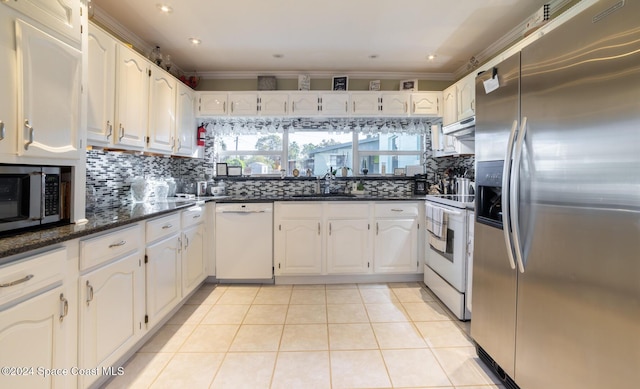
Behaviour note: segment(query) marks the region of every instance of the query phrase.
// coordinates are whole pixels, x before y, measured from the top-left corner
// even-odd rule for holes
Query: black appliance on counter
[[[418,174],[414,176],[415,180],[414,187],[414,194],[419,195],[426,195],[428,192],[429,188],[429,184],[427,181],[427,175],[425,174]]]

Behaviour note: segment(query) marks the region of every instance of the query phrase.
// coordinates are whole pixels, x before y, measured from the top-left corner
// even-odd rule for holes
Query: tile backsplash
[[[130,199],[130,182],[135,177],[142,176],[150,179],[171,177],[188,181],[208,180],[214,172],[214,138],[208,134],[204,151],[204,158],[173,158],[161,156],[152,156],[121,152],[92,149],[87,151],[87,166],[86,181],[87,187],[95,189],[95,208],[101,208],[118,206]],[[317,190],[315,180],[275,179],[235,179],[226,181],[228,193],[235,196],[303,194]],[[469,170],[469,177],[474,177],[475,156],[445,157],[434,158],[431,148],[431,136],[428,132],[424,138],[424,163],[428,181],[433,183],[437,175],[442,176],[447,168],[462,168]],[[413,179],[364,179],[365,190],[370,194],[382,196],[401,196],[410,195],[413,190]],[[332,189],[340,191],[354,180],[332,180]]]

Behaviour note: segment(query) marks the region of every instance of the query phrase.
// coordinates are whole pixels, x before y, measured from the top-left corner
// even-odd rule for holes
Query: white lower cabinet
[[[181,301],[181,274],[182,270],[181,261],[181,240],[179,232],[164,237],[157,242],[147,246],[146,251],[146,308],[148,328],[152,327],[174,308]]]
[[[388,202],[384,203],[376,203],[375,208],[374,267],[374,273],[406,273],[419,271],[418,250],[419,244],[418,240],[419,216],[420,212],[418,203],[407,203]]]
[[[12,369],[0,375],[0,388],[60,388],[75,387],[76,377],[59,375],[45,377],[36,369],[60,369],[75,366],[76,357],[75,340],[77,326],[72,285],[65,283],[63,277],[63,270],[67,256],[67,250],[63,248],[55,248],[45,253],[29,256],[15,263],[0,267],[0,366]]]
[[[280,203],[276,202],[274,206],[274,275],[306,275],[321,274],[322,270],[322,203],[316,203]]]
[[[363,201],[351,201],[347,203],[334,202],[306,203],[276,203],[274,217],[275,237],[274,254],[275,276],[306,275],[350,275],[374,273],[405,274],[419,272],[419,223],[420,207],[418,202],[387,202],[375,203]]]
[[[143,230],[141,225],[137,224],[131,227],[85,239],[80,242],[80,268],[81,274],[78,280],[79,294],[78,302],[79,312],[79,342],[78,367],[82,369],[98,369],[96,374],[86,374],[78,375],[78,383],[81,388],[91,385],[105,374],[102,368],[110,369],[140,339],[143,333],[145,292],[144,288],[143,247],[142,242]]]
[[[363,219],[345,220],[329,220],[329,233],[327,241],[327,273],[331,274],[356,273],[366,273],[370,271],[371,254],[370,235],[370,226],[368,218]]]
[[[182,297],[186,296],[194,290],[206,277],[206,263],[204,254],[205,236],[205,206],[196,206],[182,212],[182,243],[183,247],[182,252]]]

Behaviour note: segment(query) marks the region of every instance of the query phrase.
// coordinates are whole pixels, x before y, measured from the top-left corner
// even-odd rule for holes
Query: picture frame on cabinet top
[[[333,77],[332,78],[332,90],[335,91],[347,91],[348,89],[348,76],[335,76]]]
[[[227,164],[225,163],[217,163],[216,166],[216,176],[220,177],[221,176],[227,176],[228,174]]]
[[[400,90],[403,91],[417,91],[418,89],[418,80],[416,79],[412,79],[410,80],[404,80],[400,81]]]
[[[257,77],[258,83],[258,88],[256,88],[260,91],[273,91],[277,89],[277,81],[275,76],[259,76]]]
[[[309,91],[310,89],[311,78],[309,74],[302,74],[298,75],[298,90],[301,91]]]
[[[227,169],[227,175],[230,177],[237,177],[242,175],[242,167],[240,166],[228,166]]]
[[[380,91],[381,83],[381,81],[379,80],[371,80],[369,84],[369,90],[372,91]]]

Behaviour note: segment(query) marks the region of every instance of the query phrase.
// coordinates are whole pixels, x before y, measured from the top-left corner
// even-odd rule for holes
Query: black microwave
[[[61,220],[61,169],[57,167],[52,167],[5,165],[0,165],[0,232],[4,232],[58,222]]]

